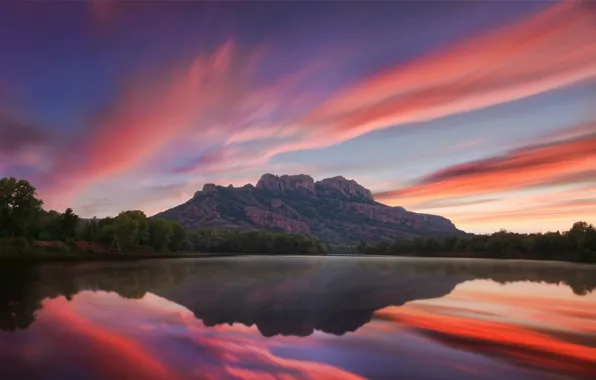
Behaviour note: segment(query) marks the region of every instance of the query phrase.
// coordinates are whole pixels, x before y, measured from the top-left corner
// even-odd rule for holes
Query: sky
[[[415,211],[445,216],[465,231],[482,233],[505,229],[523,232],[569,229],[576,220],[596,221],[596,1],[548,1],[276,2],[196,2],[192,1],[124,2],[103,0],[22,2],[10,0],[0,3],[0,177],[13,176],[30,180],[48,209],[72,208],[83,217],[114,215],[125,209],[140,209],[151,215],[184,202],[206,183],[237,186],[257,182],[262,174],[310,174],[316,180],[341,175],[369,188],[377,201]]]

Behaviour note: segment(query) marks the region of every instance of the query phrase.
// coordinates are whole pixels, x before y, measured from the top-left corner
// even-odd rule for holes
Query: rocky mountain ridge
[[[194,197],[185,203],[154,216],[179,221],[187,230],[214,229],[264,230],[275,232],[285,231],[313,236],[327,242],[338,243],[392,239],[402,236],[411,236],[435,234],[456,234],[461,233],[450,220],[440,216],[410,212],[401,207],[391,207],[375,201],[370,191],[354,181],[338,176],[315,182],[310,175],[282,175],[264,174],[254,187],[249,184],[238,188],[205,184],[202,190],[195,193]]]

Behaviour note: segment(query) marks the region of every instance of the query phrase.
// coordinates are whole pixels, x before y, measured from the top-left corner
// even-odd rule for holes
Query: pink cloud
[[[455,165],[433,173],[421,179],[415,184],[391,191],[375,194],[376,199],[392,203],[396,202],[405,205],[434,200],[502,192],[534,187],[549,183],[560,178],[574,174],[589,173],[596,170],[596,134],[590,133],[577,138],[553,142],[548,144],[529,146],[508,152],[502,155],[476,161]],[[596,124],[591,130],[596,132]]]
[[[98,126],[88,134],[82,137],[73,152],[67,152],[57,159],[47,181],[52,183],[50,194],[59,193],[69,189],[77,190],[96,181],[119,174],[142,165],[157,152],[178,139],[182,138],[197,128],[197,123],[205,128],[214,128],[208,123],[213,114],[221,113],[225,105],[236,100],[243,91],[246,81],[246,72],[251,69],[254,57],[241,55],[233,44],[229,43],[222,46],[211,56],[198,56],[190,66],[180,65],[172,69],[166,78],[143,78],[132,82],[125,88],[109,110],[99,118]]]
[[[144,166],[157,154],[181,141],[192,143],[195,155],[208,149],[211,153],[180,169],[178,173],[214,172],[233,169],[246,171],[263,165],[276,155],[293,151],[327,147],[376,130],[443,117],[508,102],[596,78],[596,44],[593,39],[596,28],[596,16],[577,1],[566,1],[514,25],[509,25],[368,77],[330,96],[318,106],[312,88],[300,86],[305,78],[324,69],[331,69],[329,56],[297,73],[289,73],[270,86],[256,86],[254,71],[264,60],[263,50],[242,54],[234,44],[225,44],[210,56],[199,56],[191,63],[178,63],[165,75],[144,77],[129,84],[99,121],[96,129],[81,139],[75,151],[60,157],[47,177],[43,194],[51,201],[69,198],[95,182]]]
[[[512,101],[596,77],[596,44],[592,38],[596,30],[596,15],[586,11],[581,2],[568,1],[552,7],[546,11],[516,25],[506,26],[498,30],[477,37],[441,52],[430,54],[403,66],[399,66],[377,74],[358,83],[333,97],[307,117],[307,124],[326,127],[316,134],[326,136],[331,142],[357,136],[367,132],[402,124],[424,121]]]
[[[400,65],[363,79],[355,84],[332,95],[321,105],[302,117],[297,119],[283,129],[285,139],[273,142],[264,148],[248,149],[239,155],[225,159],[219,165],[229,166],[244,163],[250,157],[258,166],[276,155],[286,152],[327,147],[359,136],[372,131],[412,123],[425,121],[513,101],[587,80],[596,78],[596,43],[592,40],[596,29],[596,15],[587,11],[581,2],[567,1],[514,25],[510,25],[458,44],[439,52],[434,52],[404,65]],[[230,138],[229,142],[266,139],[268,130],[250,129]],[[209,165],[197,166],[206,169]]]

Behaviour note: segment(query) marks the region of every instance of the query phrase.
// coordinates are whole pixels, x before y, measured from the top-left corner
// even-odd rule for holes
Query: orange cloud
[[[510,210],[499,212],[492,212],[460,214],[452,214],[453,219],[462,224],[487,223],[492,223],[502,225],[509,223],[525,223],[535,221],[539,219],[543,222],[550,220],[561,221],[568,221],[567,228],[571,227],[571,223],[581,219],[591,220],[596,217],[596,191],[592,191],[593,198],[576,199],[564,201],[560,201],[548,204],[539,204],[529,207],[523,207],[517,210]],[[556,192],[554,196],[559,196]]]
[[[596,74],[595,14],[580,1],[566,1],[519,23],[504,27],[369,77],[333,95],[319,106],[313,107],[314,93],[299,89],[300,79],[328,66],[329,58],[298,73],[291,73],[271,86],[256,86],[253,70],[262,58],[260,50],[243,57],[233,44],[225,44],[209,57],[198,57],[191,65],[179,64],[165,76],[148,75],[132,83],[114,102],[114,106],[100,119],[98,128],[82,139],[74,151],[58,159],[45,182],[55,184],[47,192],[49,199],[69,196],[67,190],[77,191],[93,182],[126,172],[148,162],[153,156],[177,141],[196,142],[196,151],[208,148],[217,151],[211,160],[197,160],[176,173],[262,166],[276,155],[291,151],[327,147],[372,131],[404,124],[424,121],[512,101],[594,78]],[[106,1],[96,0],[91,4],[97,15],[105,14]],[[238,150],[234,144],[264,142]]]
[[[514,190],[538,186],[542,185],[561,177],[576,173],[589,173],[596,169],[596,123],[591,129],[594,133],[573,139],[553,142],[549,144],[530,146],[511,151],[500,156],[453,166],[433,173],[419,180],[416,184],[392,191],[375,194],[375,199],[408,204],[446,198],[453,198]]]
[[[596,15],[586,10],[580,1],[566,1],[516,25],[508,26],[462,43],[447,50],[429,55],[406,65],[385,71],[363,81],[333,97],[310,115],[307,119],[307,124],[316,126],[327,125],[331,128],[322,132],[332,140],[350,138],[370,131],[408,123],[424,121],[519,99],[596,77],[596,44],[592,36],[596,33]]]
[[[479,207],[469,206],[455,207],[449,211],[449,216],[454,223],[466,231],[485,232],[490,232],[504,227],[509,230],[524,232],[536,232],[568,230],[573,224],[579,220],[593,221],[596,217],[596,190],[588,188],[579,189],[585,191],[585,195],[570,195],[566,198],[568,192],[551,189],[547,196],[538,196],[531,192],[511,193],[501,199]]]
[[[213,147],[278,137],[289,137],[294,132],[284,132],[282,121],[294,114],[302,114],[296,109],[307,104],[299,96],[292,98],[288,96],[290,89],[300,84],[305,77],[329,64],[329,59],[322,59],[312,63],[307,62],[301,70],[280,77],[271,85],[257,85],[253,73],[263,59],[265,50],[260,47],[247,52],[241,50],[232,42],[221,45],[211,56],[200,55],[191,62],[180,62],[161,73],[143,72],[142,67],[138,70],[141,74],[129,80],[107,111],[98,117],[97,126],[80,138],[74,150],[63,154],[53,163],[53,168],[45,177],[46,186],[40,188],[53,199],[60,200],[68,197],[67,192],[76,193],[94,182],[127,172],[149,162],[156,155],[182,141],[193,146],[193,152]],[[238,155],[235,147],[231,147],[233,155],[218,155],[208,163],[216,164],[218,160],[235,159]],[[189,165],[178,172],[192,172],[197,165]],[[172,159],[179,158],[180,150],[175,148],[175,153]],[[202,166],[205,160],[199,160],[198,165]]]
[[[367,78],[333,95],[305,116],[290,123],[282,129],[284,140],[276,141],[266,148],[246,149],[241,155],[223,156],[217,167],[243,165],[260,165],[276,155],[286,152],[327,147],[359,136],[372,131],[417,122],[421,122],[516,100],[583,81],[596,78],[596,44],[593,39],[596,29],[596,16],[579,1],[566,1],[522,22],[487,33],[439,52],[429,54],[404,65],[400,65]],[[261,140],[268,136],[267,130],[249,129],[231,138],[228,142]],[[214,163],[199,163],[209,168]]]

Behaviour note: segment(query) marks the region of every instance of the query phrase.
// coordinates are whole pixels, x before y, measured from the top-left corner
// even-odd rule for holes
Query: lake
[[[326,257],[233,257],[227,258],[150,260],[125,262],[27,265],[3,265],[0,269],[0,379],[259,379],[553,379],[596,379],[596,267],[564,263],[453,259]]]

